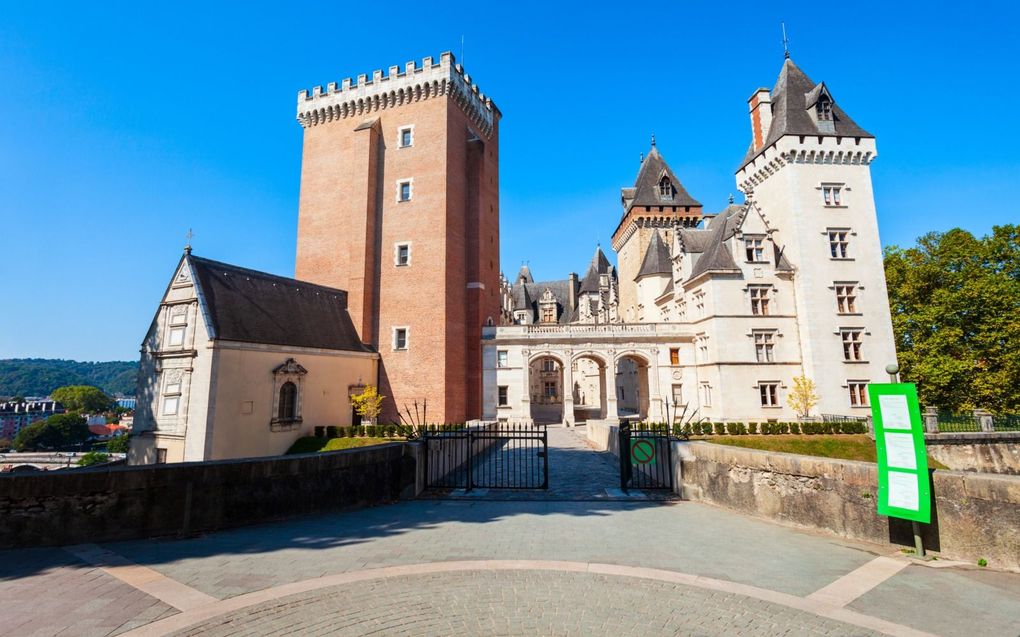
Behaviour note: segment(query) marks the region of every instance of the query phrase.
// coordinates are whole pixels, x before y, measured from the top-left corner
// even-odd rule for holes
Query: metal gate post
[[[548,451],[548,427],[543,427],[543,434],[542,438],[543,446],[543,463],[544,479],[542,489],[548,489],[549,482]]]
[[[472,466],[473,448],[474,441],[472,429],[468,428],[466,442],[467,449],[466,450],[467,454],[466,465],[467,472],[466,487],[467,492],[471,491],[473,487],[473,470]]]
[[[621,490],[627,492],[631,475],[630,440],[630,427],[629,423],[625,421],[620,423],[619,430],[619,452],[620,470]]]

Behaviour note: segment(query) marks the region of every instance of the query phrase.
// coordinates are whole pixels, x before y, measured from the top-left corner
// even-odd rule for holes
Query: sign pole
[[[916,520],[911,520],[912,529],[914,540],[916,557],[925,557],[926,553],[923,545],[923,541],[919,524]],[[899,382],[898,375],[899,368],[898,364],[894,363],[887,366],[886,370],[890,377],[890,383],[894,384]]]

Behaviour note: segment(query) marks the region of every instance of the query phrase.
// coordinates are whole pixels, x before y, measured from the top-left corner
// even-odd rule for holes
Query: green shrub
[[[314,437],[321,438],[325,436],[325,426],[314,426]]]
[[[106,449],[107,453],[127,453],[129,449],[129,433],[123,433],[113,437],[107,442]]]
[[[747,426],[747,430],[748,434],[758,434],[758,423],[748,423]]]
[[[725,423],[713,423],[712,427],[716,435],[725,435]]]
[[[326,426],[326,432],[327,438],[331,438],[330,439],[338,437],[338,426]]]
[[[744,435],[747,433],[745,425],[742,423],[727,423],[727,430],[730,435]]]
[[[110,459],[108,454],[92,451],[90,451],[82,455],[78,460],[77,464],[80,466],[85,467],[94,465],[107,463]]]
[[[792,434],[801,434],[801,428],[802,424],[796,423],[789,423],[789,432]]]

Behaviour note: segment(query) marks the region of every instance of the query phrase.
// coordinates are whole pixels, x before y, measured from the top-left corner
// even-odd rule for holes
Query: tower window
[[[753,333],[757,363],[774,362],[774,333],[770,331],[759,331]]]
[[[498,386],[498,406],[508,406],[509,403],[508,398],[508,386]]]
[[[859,407],[868,406],[867,381],[848,381],[847,385],[849,393],[850,406],[855,407]]]
[[[749,292],[751,303],[751,313],[754,315],[770,315],[770,286],[750,286]]]
[[[398,146],[401,148],[411,147],[413,144],[413,126],[407,126],[399,129],[398,136]]]
[[[821,188],[823,196],[824,205],[834,207],[842,205],[842,196],[843,184],[823,184]]]
[[[764,239],[761,237],[745,237],[744,241],[745,245],[746,260],[749,262],[764,262]]]
[[[393,328],[393,350],[408,350],[408,328]]]
[[[673,198],[673,188],[670,180],[668,176],[663,176],[659,183],[659,193],[661,199],[670,200]]]
[[[670,351],[670,364],[675,366],[680,364],[680,356],[679,352],[680,352],[679,348],[670,348],[669,353]]]
[[[402,244],[397,244],[395,248],[395,266],[408,266],[410,263],[410,243],[404,243]]]
[[[502,368],[508,367],[508,350],[497,350],[497,367]]]
[[[856,284],[852,283],[847,283],[843,284],[839,284],[835,286],[838,313],[842,314],[853,313],[857,313],[856,304]]]
[[[822,97],[816,102],[816,113],[819,121],[832,121],[832,103],[829,99]]]
[[[712,386],[708,382],[703,382],[700,384],[701,402],[702,407],[710,407],[712,404]]]
[[[862,330],[858,329],[843,329],[841,333],[844,357],[844,361],[860,361],[863,359],[862,354]]]
[[[398,182],[397,187],[397,198],[399,202],[403,202],[410,201],[412,197],[412,180],[403,180]]]
[[[829,229],[827,232],[830,245],[830,254],[832,259],[844,259],[848,258],[848,242],[849,230],[843,229]]]

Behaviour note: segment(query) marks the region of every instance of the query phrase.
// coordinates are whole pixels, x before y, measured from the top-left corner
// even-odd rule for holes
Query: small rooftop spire
[[[729,204],[731,204],[731,206],[734,202],[734,197],[732,193],[729,196]]]
[[[652,132],[651,139],[651,146],[654,147],[656,146],[655,134],[653,133]]]
[[[790,58],[789,46],[789,40],[787,36],[785,26],[785,22],[781,22],[781,25],[783,36],[784,56],[786,60]]]
[[[185,236],[186,240],[186,244],[184,250],[185,254],[191,254],[192,249],[191,244],[191,240],[195,235],[190,227]]]

